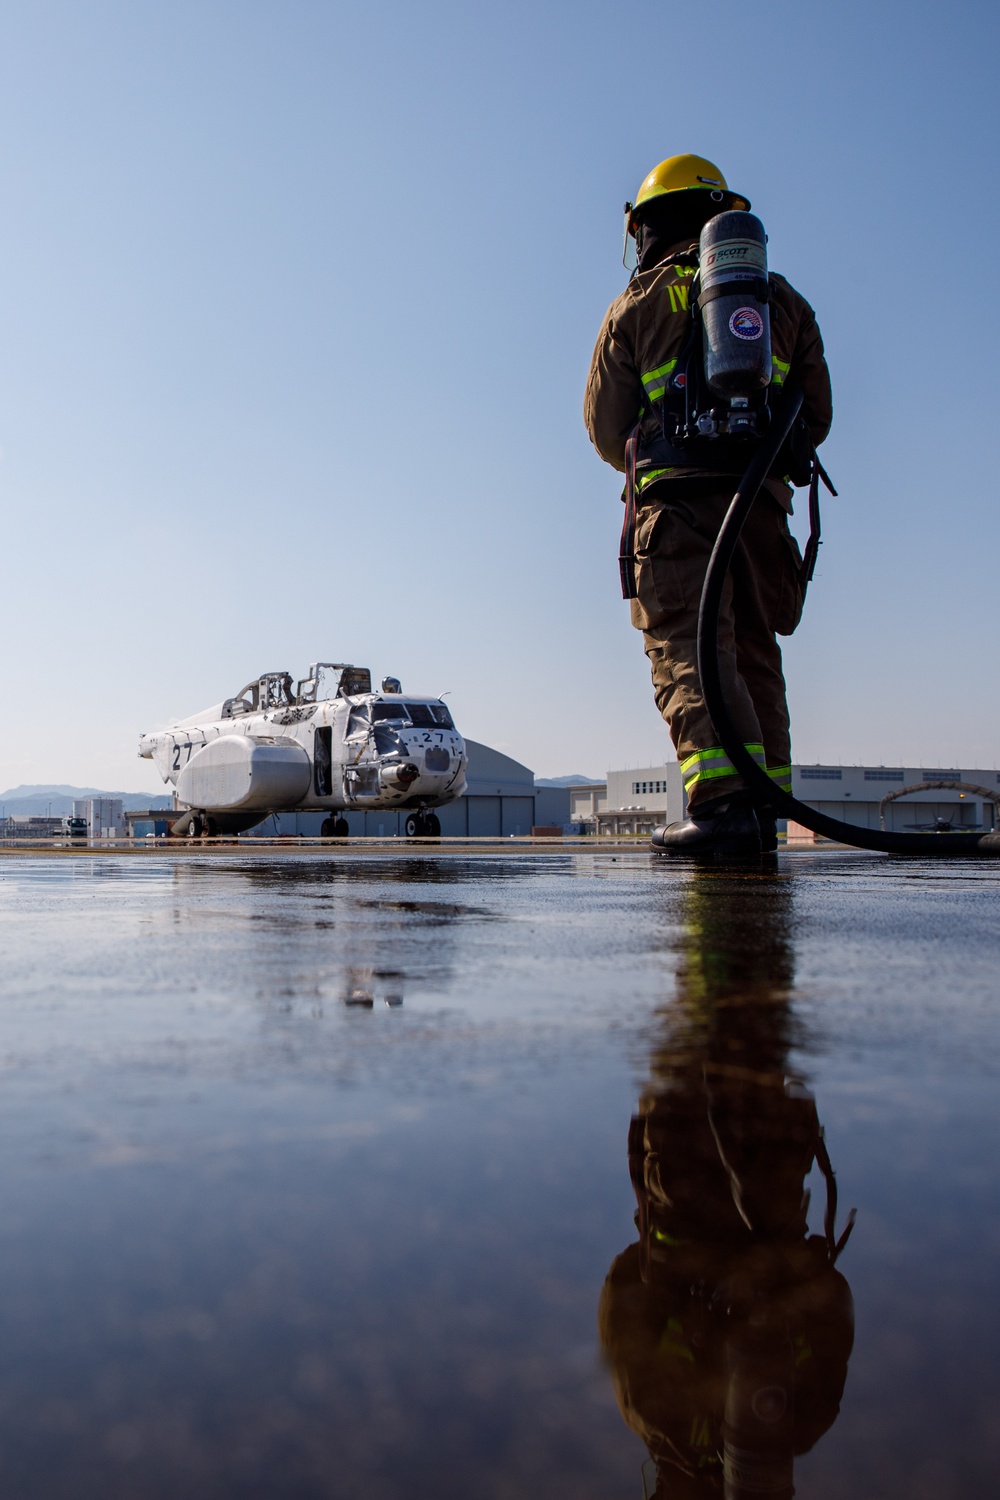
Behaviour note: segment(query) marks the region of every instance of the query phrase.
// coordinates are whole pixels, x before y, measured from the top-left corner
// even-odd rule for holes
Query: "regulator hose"
[[[820,813],[779,787],[749,754],[727,708],[720,670],[718,640],[719,616],[726,577],[745,521],[771,468],[801,409],[803,393],[788,385],[774,414],[766,435],[743,476],[724,519],[711,554],[700,603],[697,644],[699,674],[705,702],[720,744],[749,790],[781,816],[788,817],[831,840],[878,852],[924,857],[1000,856],[1000,833],[897,833],[865,829]]]

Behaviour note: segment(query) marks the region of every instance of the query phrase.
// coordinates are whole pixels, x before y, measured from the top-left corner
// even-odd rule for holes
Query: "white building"
[[[118,798],[99,797],[73,801],[73,818],[86,818],[88,838],[125,838],[126,830],[122,799]]]
[[[898,831],[932,830],[941,820],[960,830],[990,830],[1000,826],[997,810],[1000,799],[1000,773],[995,769],[924,767],[850,766],[817,764],[792,766],[792,795],[822,813],[862,827],[878,829],[883,819],[886,829]],[[570,787],[570,816],[585,832],[649,834],[655,826],[683,819],[687,805],[678,763],[609,771],[605,785]]]

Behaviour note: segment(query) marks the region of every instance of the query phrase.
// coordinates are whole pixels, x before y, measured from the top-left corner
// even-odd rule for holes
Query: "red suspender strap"
[[[638,596],[635,578],[635,536],[637,520],[636,505],[636,457],[639,435],[638,423],[627,440],[625,452],[626,466],[625,487],[623,497],[625,507],[619,552],[619,567],[623,600],[629,600]]]

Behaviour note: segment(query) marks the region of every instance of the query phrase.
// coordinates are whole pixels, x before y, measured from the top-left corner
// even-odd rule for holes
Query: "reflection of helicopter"
[[[405,830],[408,836],[440,834],[440,823],[431,810],[464,794],[467,751],[442,700],[403,694],[397,679],[384,678],[381,692],[373,692],[369,670],[343,664],[315,663],[293,691],[291,675],[282,672],[266,673],[223,702],[140,739],[139,755],[153,760],[165,781],[175,784],[178,802],[189,810],[173,826],[173,833],[237,833],[254,826],[270,813],[283,811],[406,810]],[[321,828],[323,836],[348,834],[347,819],[328,815]]]
[[[788,944],[789,892],[773,881],[725,886],[696,880],[689,890],[677,998],[668,1008],[652,1057],[652,1082],[629,1131],[629,1165],[638,1205],[639,1240],[615,1259],[601,1295],[600,1331],[624,1418],[652,1455],[642,1470],[646,1500],[688,1500],[720,1494],[731,1500],[764,1494],[786,1500],[793,1495],[793,1457],[808,1451],[836,1419],[853,1341],[853,1307],[848,1285],[835,1266],[854,1222],[836,1237],[836,1185],[812,1094],[787,1066],[794,1025],[788,998],[793,976]],[[809,1234],[806,1182],[815,1161],[826,1183],[825,1233]]]
[[[405,975],[397,970],[383,970],[365,966],[350,966],[345,973],[342,988],[342,1003],[348,1007],[373,1008],[377,999],[381,999],[387,1007],[396,1008],[403,1006]]]

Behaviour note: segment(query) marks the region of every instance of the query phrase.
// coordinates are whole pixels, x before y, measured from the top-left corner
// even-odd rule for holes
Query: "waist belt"
[[[635,550],[637,475],[644,470],[660,468],[704,468],[712,470],[713,474],[738,479],[745,471],[755,446],[752,441],[717,439],[693,442],[681,448],[662,438],[640,446],[640,424],[636,424],[626,443],[625,511],[619,549],[619,570],[623,598],[627,600],[637,597],[635,577]],[[718,480],[708,476],[683,475],[669,478],[671,486],[683,486],[684,497],[689,498],[718,489]]]
[[[630,600],[638,596],[635,574],[635,535],[637,523],[636,488],[637,472],[644,468],[673,467],[702,467],[714,469],[715,474],[664,476],[678,498],[692,498],[720,491],[719,479],[743,477],[752,452],[752,444],[740,445],[744,450],[739,461],[734,458],[732,445],[713,442],[681,449],[661,440],[643,447],[640,454],[639,439],[640,427],[637,423],[626,443],[626,479],[623,497],[625,508],[619,551],[619,569],[623,600]],[[803,590],[812,579],[821,542],[821,522],[818,491],[821,480],[832,495],[838,494],[820,462],[810,436],[809,487],[809,510],[810,532],[800,573]],[[719,455],[701,457],[702,452],[714,449]]]
[[[636,469],[638,474],[649,468],[705,469],[717,473],[743,475],[758,444],[758,439],[721,436],[716,438],[695,438],[681,447],[661,438],[643,444],[637,449]]]

